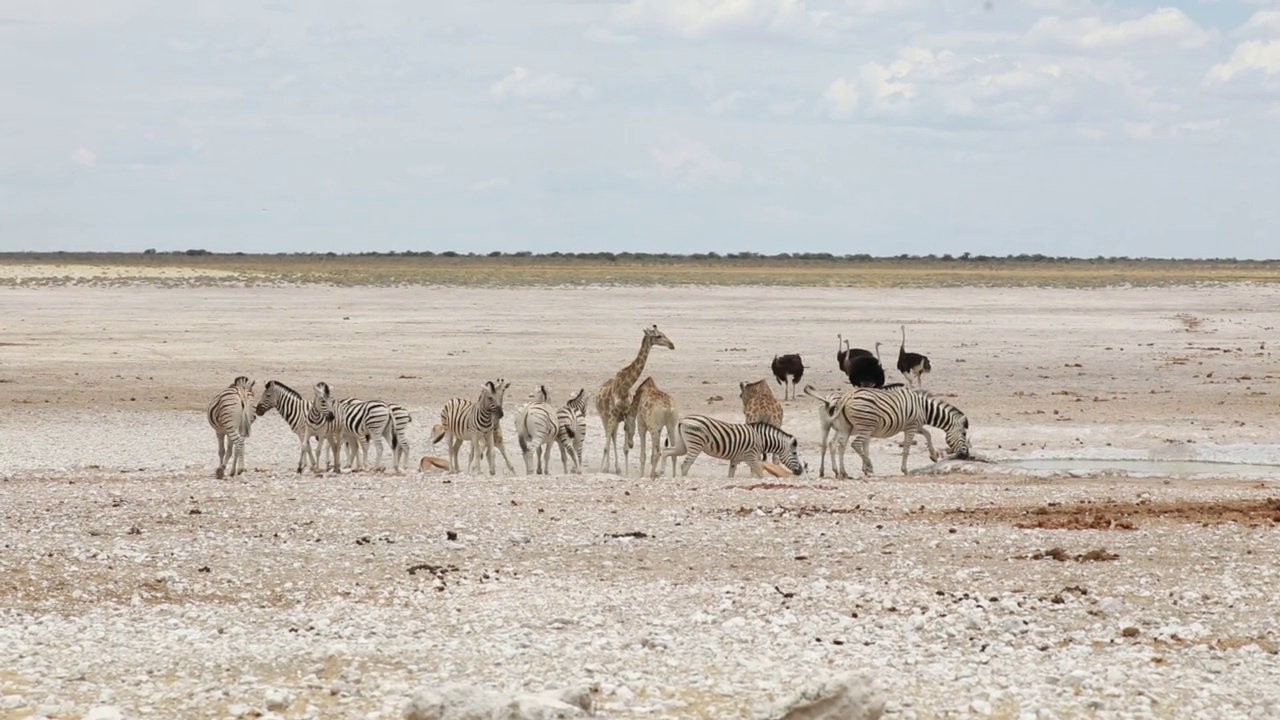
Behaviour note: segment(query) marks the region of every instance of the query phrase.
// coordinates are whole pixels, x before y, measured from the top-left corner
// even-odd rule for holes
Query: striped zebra
[[[332,413],[334,420],[328,438],[333,461],[331,469],[341,473],[340,446],[353,437],[357,448],[352,469],[364,469],[367,462],[368,443],[371,438],[377,452],[374,470],[383,470],[383,444],[384,438],[394,448],[394,432],[391,410],[386,403],[375,400],[362,401],[349,398],[336,399],[332,397],[331,390],[326,383],[320,382],[315,385],[315,401],[323,412]]]
[[[818,409],[818,415],[821,437],[821,455],[819,477],[825,477],[825,465],[828,454],[830,455],[833,472],[838,477],[848,477],[837,470],[837,445],[842,445],[849,438],[849,430],[839,409],[839,403],[842,393],[831,393],[821,396],[812,385],[806,385],[803,389],[803,394],[818,400],[821,404]],[[830,437],[834,430],[835,438]]]
[[[566,459],[572,459],[574,473],[581,473],[581,453],[582,435],[585,424],[583,416],[572,407],[566,405],[556,409],[555,417],[557,429],[556,442],[559,448],[564,472],[569,473],[569,465]]]
[[[488,458],[490,476],[496,474],[495,459],[493,453],[493,434],[504,414],[502,406],[503,396],[508,383],[501,379],[485,382],[476,401],[454,398],[446,402],[440,413],[440,422],[436,427],[432,441],[433,445],[448,436],[450,473],[455,474],[459,472],[459,452],[464,441],[472,441],[472,450],[468,465],[470,470],[477,458],[476,447],[480,446],[480,458]]]
[[[274,408],[299,438],[301,446],[296,472],[303,473],[304,462],[311,470],[318,470],[319,462],[316,451],[312,449],[311,439],[315,437],[322,444],[321,438],[326,436],[324,414],[317,409],[312,402],[290,387],[276,380],[269,380],[264,387],[264,391],[255,408],[255,416],[260,417]]]
[[[220,391],[208,405],[207,418],[217,437],[219,462],[215,477],[221,479],[225,476],[228,460],[230,460],[230,477],[245,473],[244,454],[245,440],[249,437],[255,416],[252,409],[255,403],[254,383],[245,376],[237,376],[231,385]]]
[[[729,461],[729,477],[733,478],[738,463],[747,463],[754,478],[763,478],[762,459],[765,453],[772,454],[796,476],[805,471],[797,456],[797,439],[783,430],[766,422],[742,423],[727,422],[704,415],[687,415],[678,422],[674,441],[660,452],[659,462],[669,457],[687,455],[681,466],[681,475],[685,476],[700,453]]]
[[[576,457],[575,461],[580,468],[583,455],[583,443],[585,438],[586,426],[585,419],[587,414],[588,396],[584,388],[580,388],[575,394],[568,399],[563,407],[572,410],[578,419],[578,429],[573,438],[573,446]]]
[[[525,462],[527,474],[539,474],[549,474],[553,446],[557,441],[559,430],[555,408],[548,402],[549,398],[546,388],[540,385],[531,396],[532,401],[519,410],[516,417],[517,438]],[[533,458],[536,453],[536,466]]]
[[[941,455],[935,448],[926,426],[936,427],[944,431],[948,449],[952,458],[969,458],[968,429],[970,424],[964,413],[951,404],[924,391],[899,386],[891,388],[858,388],[845,392],[838,402],[846,430],[837,425],[837,437],[844,432],[849,433],[840,439],[840,472],[844,473],[844,459],[846,440],[850,434],[853,438],[852,445],[862,459],[863,476],[869,476],[874,472],[867,448],[871,438],[889,438],[899,433],[904,433],[901,471],[906,475],[908,457],[916,432],[924,435],[931,461],[937,462]]]
[[[401,460],[405,460],[405,467],[409,467],[410,446],[407,439],[407,427],[412,421],[412,416],[406,408],[394,403],[385,403],[391,414],[391,432],[389,440],[393,451],[393,469],[399,472]],[[316,426],[316,438],[328,438],[331,434],[342,431],[336,426],[337,420],[331,416],[325,422],[324,415],[315,404],[311,402],[313,415],[308,415],[309,420]],[[342,456],[341,450],[346,450],[346,462],[339,467],[355,468],[356,453],[359,447],[356,436],[350,433],[343,433],[339,446],[338,461]],[[330,445],[322,441],[316,453],[319,463],[332,470]],[[362,458],[362,463],[367,465],[367,444],[374,438],[367,432],[363,437],[365,452]],[[361,403],[366,401],[351,397],[341,399],[342,403]]]

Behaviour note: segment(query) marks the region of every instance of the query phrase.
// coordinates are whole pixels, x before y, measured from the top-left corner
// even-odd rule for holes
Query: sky
[[[501,251],[792,252],[1190,257],[1280,258],[1280,1],[1096,2],[1084,0],[556,0],[2,0],[0,21],[0,250],[211,250],[216,252]]]

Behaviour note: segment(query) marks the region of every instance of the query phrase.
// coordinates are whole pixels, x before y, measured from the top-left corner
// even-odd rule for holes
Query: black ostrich
[[[781,356],[775,355],[771,364],[773,374],[777,383],[784,385],[784,399],[795,399],[795,387],[802,379],[805,369],[800,354],[786,354]]]
[[[897,364],[897,368],[907,381],[909,386],[914,382],[917,388],[922,388],[922,375],[929,373],[931,369],[931,364],[927,356],[912,352],[905,352],[905,325],[900,325],[902,339]]]
[[[855,387],[882,388],[885,383],[885,372],[880,362],[875,356],[869,354],[855,356],[848,360],[847,376],[851,385]]]
[[[838,365],[842,373],[848,374],[849,370],[849,364],[855,358],[861,356],[871,356],[872,352],[862,348],[850,348],[848,341],[843,339],[842,334],[838,334],[838,338],[841,348],[837,354]],[[878,358],[878,345],[876,355]]]

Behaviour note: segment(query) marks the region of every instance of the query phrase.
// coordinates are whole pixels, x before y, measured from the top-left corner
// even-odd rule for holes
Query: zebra
[[[586,428],[585,418],[587,413],[588,395],[584,388],[580,388],[576,393],[567,400],[563,407],[572,410],[577,418],[577,431],[573,437],[573,446],[576,457],[575,463],[580,467]]]
[[[566,405],[557,409],[555,414],[556,428],[556,442],[559,447],[564,472],[569,472],[567,458],[573,461],[573,472],[581,473],[581,446],[583,429],[585,425],[583,416],[572,407]]]
[[[300,455],[296,472],[302,474],[305,462],[311,470],[318,470],[319,461],[316,452],[312,449],[311,438],[315,436],[321,445],[325,432],[324,415],[312,402],[290,387],[276,380],[269,380],[264,387],[264,391],[255,408],[255,415],[259,418],[274,408],[299,438],[301,445]]]
[[[245,376],[237,376],[229,386],[219,392],[210,403],[207,410],[208,422],[215,432],[218,444],[219,465],[215,473],[215,478],[222,479],[225,475],[227,463],[230,458],[230,477],[245,473],[244,450],[245,439],[249,437],[252,424],[256,417],[251,409],[255,403],[254,383]]]
[[[876,388],[858,388],[845,392],[839,401],[839,410],[847,427],[847,432],[837,424],[837,435],[840,439],[840,473],[844,472],[845,445],[849,434],[853,436],[852,446],[862,459],[863,476],[870,476],[874,470],[867,450],[871,438],[888,438],[903,432],[902,472],[906,475],[908,457],[916,432],[924,435],[930,458],[935,463],[941,456],[935,448],[926,426],[936,427],[944,431],[949,452],[953,458],[965,459],[969,457],[968,429],[969,425],[967,416],[953,405],[924,391],[900,386],[886,389]]]
[[[503,380],[485,382],[476,401],[454,398],[446,402],[440,413],[440,423],[436,426],[432,442],[433,446],[448,435],[450,474],[459,473],[459,452],[464,441],[470,440],[473,445],[468,469],[476,461],[476,444],[480,444],[480,458],[488,457],[490,475],[496,474],[495,460],[492,450],[494,430],[505,413],[502,407],[503,395],[508,384]]]
[[[537,454],[536,469],[537,474],[550,474],[550,468],[552,445],[557,442],[559,431],[555,408],[548,402],[549,396],[545,386],[540,386],[531,396],[532,401],[521,408],[516,417],[516,427],[518,442],[524,458],[527,474],[535,474],[535,465],[532,456]]]
[[[349,398],[333,399],[328,384],[321,382],[315,385],[316,400],[322,411],[332,413],[334,422],[329,434],[329,442],[334,462],[332,468],[336,472],[341,472],[340,453],[340,443],[344,443],[348,437],[354,437],[357,447],[353,469],[363,469],[367,461],[367,445],[371,437],[377,451],[374,469],[383,470],[383,439],[394,446],[394,430],[391,410],[386,403],[376,400],[362,401]]]
[[[412,414],[400,404],[388,403],[392,418],[392,430],[393,466],[396,471],[400,471],[400,460],[404,459],[408,468],[410,453],[410,446],[407,439],[407,426],[412,423]]]
[[[837,457],[836,453],[837,445],[846,442],[849,436],[849,430],[839,409],[839,402],[842,393],[831,393],[827,395],[820,395],[812,385],[806,385],[803,389],[803,393],[810,397],[817,399],[821,404],[818,411],[821,439],[821,455],[819,477],[825,477],[825,464],[829,453],[831,460],[833,473],[842,476],[841,471],[837,472]],[[834,429],[835,437],[829,442],[830,435]]]
[[[659,463],[669,457],[687,455],[681,466],[681,475],[685,476],[700,453],[729,461],[729,477],[733,478],[738,463],[747,463],[754,478],[764,477],[761,462],[766,452],[772,454],[796,476],[805,471],[797,456],[797,439],[783,430],[766,422],[741,423],[727,422],[704,415],[687,415],[678,422],[675,440],[660,452]]]

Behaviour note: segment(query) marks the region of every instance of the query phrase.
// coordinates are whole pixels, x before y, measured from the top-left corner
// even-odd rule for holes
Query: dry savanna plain
[[[401,718],[414,695],[460,682],[498,693],[578,692],[597,718],[783,718],[773,706],[827,679],[860,674],[876,689],[886,718],[1279,718],[1280,475],[1280,357],[1280,268],[1271,263],[635,262],[465,258],[279,258],[158,256],[11,256],[0,262],[0,718]],[[726,463],[702,456],[687,477],[640,478],[634,449],[626,476],[599,472],[603,431],[589,410],[582,474],[526,475],[509,417],[539,383],[560,403],[580,387],[592,394],[637,354],[643,328],[655,323],[676,345],[653,350],[643,371],[673,396],[680,411],[741,420],[738,382],[767,378],[774,353],[801,352],[808,368],[802,382],[830,392],[847,384],[835,366],[837,332],[868,349],[879,340],[891,381],[903,323],[909,349],[932,359],[924,385],[968,414],[974,451],[991,463],[931,462],[920,445],[903,476],[897,439],[872,441],[873,477],[848,453],[852,480],[819,475],[818,402],[786,400],[784,428],[799,437],[804,476],[728,479]],[[243,476],[215,480],[216,442],[204,414],[209,399],[239,374],[303,390],[324,379],[337,395],[397,401],[412,412],[408,472],[295,473],[299,442],[275,411],[253,423]],[[420,473],[440,408],[451,397],[475,398],[485,379],[507,378],[505,437],[516,473]],[[1016,464],[1031,458],[1151,460],[1152,472],[1034,470]],[[1161,473],[1160,461],[1216,461],[1223,472]]]

